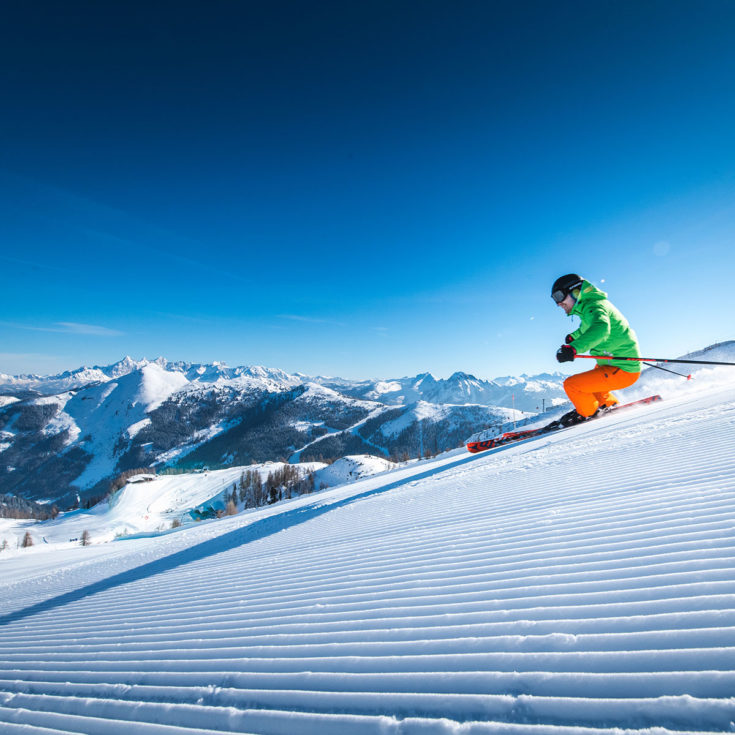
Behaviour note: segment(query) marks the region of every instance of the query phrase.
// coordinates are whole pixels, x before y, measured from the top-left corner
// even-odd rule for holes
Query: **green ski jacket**
[[[625,318],[607,298],[607,294],[587,281],[583,281],[578,298],[569,316],[579,316],[581,320],[579,328],[571,333],[572,345],[579,354],[589,352],[594,355],[615,355],[629,357],[641,357],[636,335]],[[635,373],[641,371],[641,363],[636,361],[597,360],[598,365],[617,367],[626,372]]]

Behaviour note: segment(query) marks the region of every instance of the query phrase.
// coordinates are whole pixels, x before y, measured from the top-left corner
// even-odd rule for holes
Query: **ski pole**
[[[688,380],[692,379],[692,374],[685,375],[669,369],[660,366],[655,364],[652,364],[649,366],[672,374],[684,377]]]
[[[600,360],[614,360],[618,361],[622,360],[644,362],[655,362],[672,363],[693,364],[735,366],[735,362],[709,361],[678,359],[653,358],[639,357],[628,357],[597,355],[583,355],[577,354],[574,358],[582,358]]]

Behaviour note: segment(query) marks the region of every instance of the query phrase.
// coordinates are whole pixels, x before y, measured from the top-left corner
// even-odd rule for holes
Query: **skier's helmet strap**
[[[560,303],[576,288],[582,285],[583,280],[578,274],[568,274],[558,278],[553,284],[551,292],[552,299],[557,303]]]

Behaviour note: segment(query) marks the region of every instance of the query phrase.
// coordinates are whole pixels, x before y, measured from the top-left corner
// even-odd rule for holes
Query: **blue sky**
[[[555,277],[573,270],[602,286],[634,325],[646,355],[670,357],[734,336],[735,206],[735,4],[726,0],[643,2],[434,2],[127,2],[71,2],[19,4],[6,8],[0,34],[2,113],[0,117],[0,373],[51,372],[132,357],[275,366],[291,371],[359,378],[464,371],[483,377],[557,370],[554,352],[572,325],[548,296]]]

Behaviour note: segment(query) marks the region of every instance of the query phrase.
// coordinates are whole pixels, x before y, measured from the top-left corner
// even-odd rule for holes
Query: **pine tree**
[[[252,497],[253,507],[259,507],[265,504],[266,496],[266,485],[263,483],[259,472],[252,469],[250,477]]]
[[[81,544],[82,546],[86,546],[90,545],[91,541],[90,540],[90,534],[88,530],[84,530],[81,537]]]
[[[31,536],[29,531],[26,531],[21,544],[22,548],[27,548],[33,546],[33,540]]]

